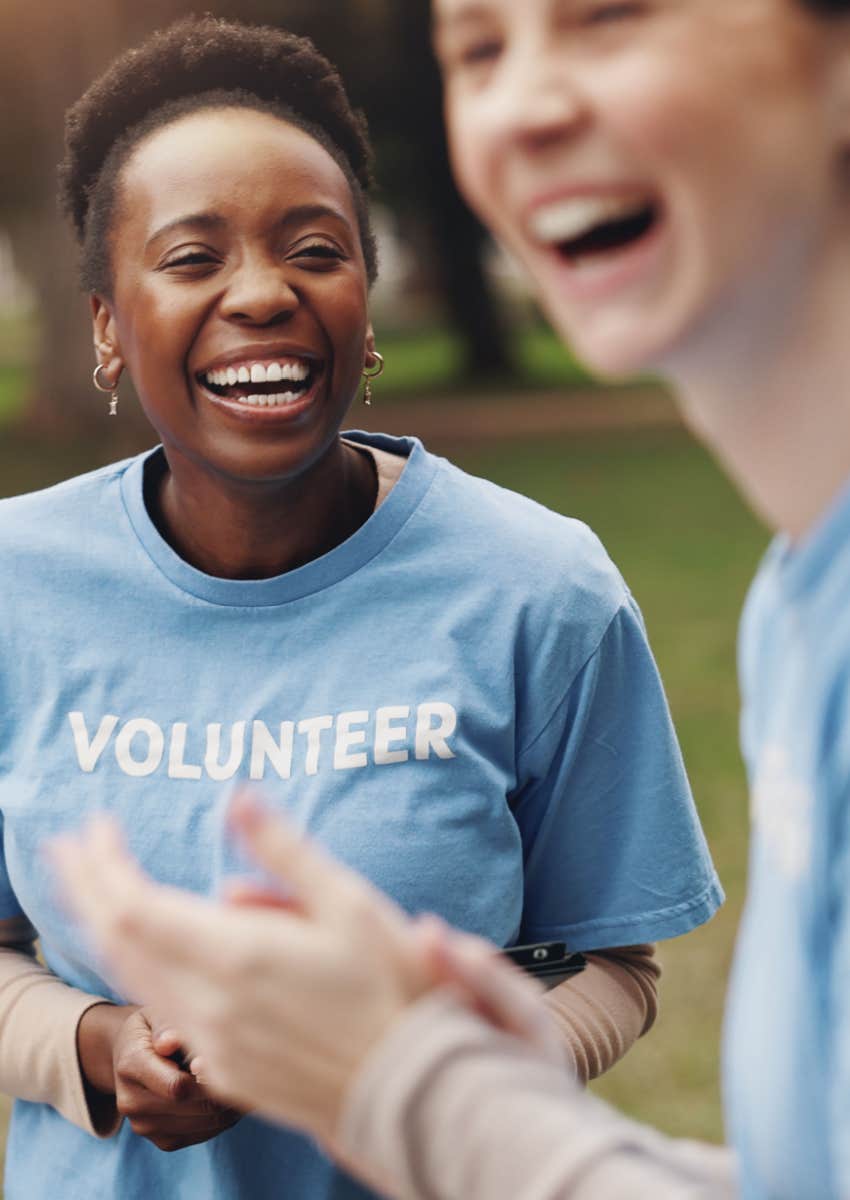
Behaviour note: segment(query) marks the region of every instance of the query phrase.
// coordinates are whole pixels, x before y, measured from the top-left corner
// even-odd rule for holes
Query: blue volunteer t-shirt
[[[726,1019],[724,1068],[729,1137],[741,1156],[742,1193],[746,1200],[843,1200],[850,1195],[850,632],[850,489],[797,548],[780,538],[772,545],[750,593],[741,629],[742,740],[751,786],[752,835],[748,897],[736,953]]]
[[[370,877],[410,911],[431,910],[500,944],[563,937],[575,950],[638,943],[677,935],[708,919],[721,901],[638,610],[596,538],[582,525],[460,471],[411,440],[352,435],[409,458],[398,484],[367,523],[332,553],[278,578],[238,582],[205,576],[178,557],[152,524],[142,496],[146,456],[101,470],[38,494],[0,502],[0,637],[0,799],[4,853],[0,863],[0,917],[24,912],[39,931],[46,960],[58,976],[81,988],[120,1000],[57,903],[40,851],[44,840],[101,808],[118,816],[134,853],[154,877],[204,893],[215,889],[221,853],[220,796],[234,781],[251,779],[334,853]],[[370,1194],[334,1169],[308,1140],[251,1118],[203,1145],[166,1156],[125,1126],[111,1141],[95,1141],[45,1105],[17,1102],[8,1145],[6,1200],[149,1200],[154,1196],[210,1200],[350,1200]]]

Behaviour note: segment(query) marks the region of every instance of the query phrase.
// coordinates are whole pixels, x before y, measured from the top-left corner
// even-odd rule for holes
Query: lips
[[[296,405],[311,393],[323,369],[323,362],[312,358],[290,355],[260,359],[248,357],[215,364],[196,374],[197,383],[212,397],[248,408],[286,408]]]

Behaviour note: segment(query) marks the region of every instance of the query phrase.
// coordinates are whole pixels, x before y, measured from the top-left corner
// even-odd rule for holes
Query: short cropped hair
[[[65,154],[59,169],[59,203],[73,225],[81,251],[80,272],[83,289],[108,295],[111,288],[109,239],[121,171],[137,144],[150,133],[189,113],[211,108],[244,107],[275,115],[307,132],[330,153],[346,175],[352,194],[370,284],[377,276],[377,250],[366,198],[372,185],[373,156],[364,115],[352,108],[339,73],[309,40],[272,27],[255,26],[209,17],[182,19],[118,57],[65,114]]]
[[[809,10],[815,15],[819,15],[824,17],[845,15],[850,17],[850,0],[799,0],[803,7]]]

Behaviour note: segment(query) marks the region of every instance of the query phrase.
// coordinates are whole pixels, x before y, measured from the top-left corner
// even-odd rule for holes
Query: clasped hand
[[[118,1114],[127,1119],[134,1133],[149,1140],[160,1150],[171,1152],[209,1140],[233,1125],[241,1116],[240,1112],[213,1099],[203,1085],[174,1059],[182,1050],[179,1035],[159,1026],[149,1009],[101,1004],[89,1009],[83,1016],[78,1031],[78,1048],[81,1066],[90,1090],[90,1101],[95,1107],[113,1093]]]

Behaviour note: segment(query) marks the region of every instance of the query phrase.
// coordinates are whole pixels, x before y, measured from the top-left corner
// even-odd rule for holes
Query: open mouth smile
[[[228,406],[250,410],[267,409],[280,410],[301,409],[313,397],[324,364],[307,358],[287,356],[273,359],[237,361],[211,368],[196,374],[196,381],[209,397]]]
[[[537,242],[555,251],[568,266],[578,267],[601,261],[638,245],[659,225],[660,206],[650,197],[635,195],[601,195],[597,196],[575,196],[540,205],[532,215],[529,222],[530,232]]]

